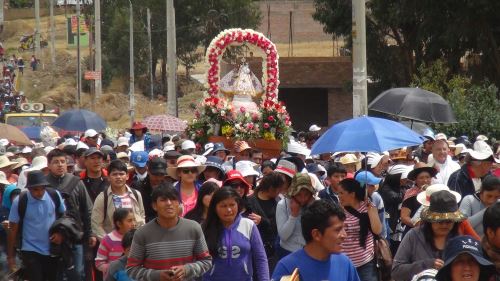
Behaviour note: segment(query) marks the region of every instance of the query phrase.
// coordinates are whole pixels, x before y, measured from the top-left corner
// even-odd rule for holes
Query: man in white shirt
[[[456,171],[460,169],[460,165],[452,160],[451,156],[449,156],[449,150],[448,143],[444,140],[439,139],[434,142],[432,148],[432,160],[430,156],[429,159],[428,166],[432,166],[438,170],[438,174],[432,180],[432,184],[442,184],[446,185],[451,174]]]

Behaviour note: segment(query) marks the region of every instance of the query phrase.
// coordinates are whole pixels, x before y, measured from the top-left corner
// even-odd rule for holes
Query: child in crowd
[[[127,275],[126,270],[126,265],[128,256],[133,239],[134,234],[136,229],[131,229],[130,231],[124,234],[121,243],[123,250],[123,255],[118,259],[110,263],[107,276],[104,281],[132,281],[132,279]]]
[[[113,216],[113,223],[115,229],[110,233],[104,236],[99,247],[95,261],[96,267],[99,271],[103,272],[104,276],[107,276],[109,266],[111,262],[117,260],[122,256],[124,248],[122,246],[122,239],[124,234],[128,232],[135,227],[135,220],[134,215],[131,209],[119,208],[114,211]]]

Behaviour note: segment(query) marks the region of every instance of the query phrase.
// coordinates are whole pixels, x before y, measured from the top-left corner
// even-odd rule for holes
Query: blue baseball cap
[[[357,181],[363,186],[367,184],[368,185],[379,185],[382,180],[382,178],[376,177],[372,172],[368,171],[361,171],[355,176],[355,180]]]
[[[445,262],[442,268],[438,272],[436,276],[436,280],[450,280],[450,273],[451,265],[458,256],[462,254],[468,254],[473,257],[476,262],[480,265],[480,280],[488,280],[488,278],[496,272],[495,266],[488,260],[484,258],[484,257],[480,242],[470,236],[458,236],[449,240],[444,251],[444,258]]]
[[[145,151],[135,151],[131,153],[131,163],[135,166],[140,168],[144,168],[146,166],[148,159],[148,153]]]

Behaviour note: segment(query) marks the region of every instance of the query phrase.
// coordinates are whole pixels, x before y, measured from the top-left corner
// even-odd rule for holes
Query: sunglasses
[[[234,189],[236,189],[240,188],[245,189],[246,186],[242,183],[237,182],[235,183],[231,183],[229,186]]]
[[[197,173],[198,169],[197,171],[197,168],[191,168],[189,169],[181,169],[181,172],[184,174],[194,173],[193,174]]]

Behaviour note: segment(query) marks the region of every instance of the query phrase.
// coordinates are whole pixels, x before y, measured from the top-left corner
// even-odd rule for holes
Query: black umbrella
[[[437,94],[418,88],[393,88],[382,93],[370,103],[369,108],[371,110],[381,112],[419,121],[437,123],[455,123],[457,122],[450,106],[447,101]]]

